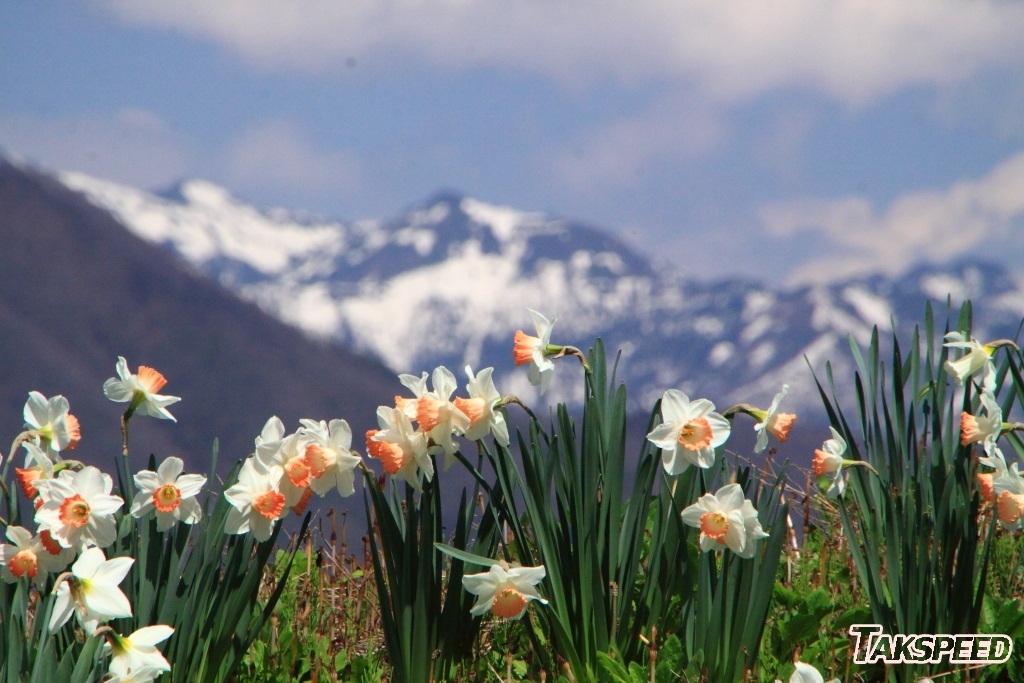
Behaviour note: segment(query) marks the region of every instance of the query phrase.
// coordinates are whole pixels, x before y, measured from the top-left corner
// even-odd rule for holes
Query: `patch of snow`
[[[220,210],[237,206],[240,204],[227,189],[204,180],[195,179],[182,183],[181,194],[185,201],[194,206]]]
[[[495,236],[499,241],[506,242],[513,238],[518,227],[523,223],[532,219],[536,219],[536,215],[521,212],[506,206],[493,205],[470,198],[463,198],[459,206],[471,219],[480,224],[490,226]]]
[[[773,328],[774,320],[770,315],[763,315],[756,318],[745,327],[740,336],[742,341],[749,343],[756,340],[767,333]]]
[[[693,323],[693,327],[696,332],[706,337],[713,338],[718,337],[722,335],[725,327],[723,322],[720,318],[713,316],[703,315],[696,318]]]
[[[843,336],[851,335],[862,345],[869,343],[872,329],[872,325],[867,325],[861,320],[838,307],[832,299],[830,292],[825,288],[815,288],[810,291],[808,297],[812,307],[810,319],[811,325],[816,331],[832,331]]]
[[[708,359],[713,367],[719,367],[733,357],[735,348],[731,342],[723,341],[716,344],[711,350],[709,354]]]
[[[756,290],[748,293],[745,298],[742,318],[744,322],[748,322],[757,317],[767,312],[774,306],[776,299],[774,294],[770,292],[761,290]]]
[[[844,300],[852,306],[866,323],[883,329],[889,327],[892,319],[892,311],[887,301],[864,288],[859,286],[852,286],[844,289],[842,295]]]
[[[775,347],[772,342],[766,341],[755,347],[750,353],[748,357],[748,362],[751,367],[757,369],[764,367],[775,356]]]
[[[339,223],[304,225],[293,222],[279,222],[232,198],[226,190],[205,181],[190,181],[182,186],[182,195],[189,203],[172,202],[143,191],[76,173],[61,173],[58,178],[68,187],[85,195],[90,202],[109,211],[135,234],[151,242],[169,244],[193,265],[201,266],[211,259],[222,257],[239,261],[264,274],[280,274],[291,268],[295,261],[326,250],[336,249],[345,242],[345,228]]]
[[[412,246],[419,256],[424,257],[430,254],[433,248],[437,238],[436,232],[432,230],[412,227],[406,227],[395,232],[393,238],[395,244],[402,246]]]
[[[920,284],[922,290],[929,298],[944,302],[947,296],[951,296],[954,301],[968,299],[969,290],[965,282],[959,278],[947,273],[936,273],[922,277]]]
[[[614,275],[621,275],[625,270],[625,264],[620,255],[614,252],[605,251],[594,254],[593,259],[595,264],[606,269]]]

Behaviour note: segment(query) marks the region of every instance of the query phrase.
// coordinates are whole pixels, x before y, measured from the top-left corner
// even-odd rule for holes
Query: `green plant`
[[[993,519],[983,523],[970,449],[959,444],[959,411],[970,410],[975,390],[969,381],[960,400],[952,390],[944,368],[950,349],[936,343],[933,315],[930,306],[926,312],[924,332],[916,327],[908,346],[893,337],[891,364],[882,362],[877,327],[865,354],[851,338],[851,348],[858,369],[855,375],[856,407],[851,416],[841,408],[831,366],[826,367],[828,394],[819,381],[818,387],[832,426],[843,435],[854,458],[871,464],[878,474],[859,468],[852,472],[851,485],[839,503],[843,529],[874,620],[887,633],[975,633],[979,625],[988,577],[988,557],[995,528]],[[911,681],[931,667],[906,665],[889,669],[890,679]],[[971,310],[965,303],[956,328],[969,334]]]

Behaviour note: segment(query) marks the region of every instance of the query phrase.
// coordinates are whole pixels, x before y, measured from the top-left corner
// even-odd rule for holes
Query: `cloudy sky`
[[[999,0],[646,0],[640,3],[598,0],[174,0],[99,0],[87,3],[14,1],[0,4],[0,147],[49,168],[79,171],[156,190],[187,177],[206,177],[256,205],[307,209],[343,220],[396,214],[439,189],[456,190],[486,201],[578,218],[616,232],[640,250],[663,257],[693,276],[745,275],[789,284],[874,270],[894,271],[920,259],[940,261],[968,253],[1024,264],[1024,4]]]

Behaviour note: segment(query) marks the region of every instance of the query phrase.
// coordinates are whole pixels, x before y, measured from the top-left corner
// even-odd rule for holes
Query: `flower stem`
[[[121,428],[123,448],[123,456],[126,460],[129,455],[129,450],[128,427],[129,421],[134,410],[131,406],[123,415],[121,422]]]

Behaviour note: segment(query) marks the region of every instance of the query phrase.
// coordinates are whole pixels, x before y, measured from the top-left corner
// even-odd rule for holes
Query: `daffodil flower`
[[[116,524],[113,515],[123,504],[123,498],[110,494],[113,484],[111,477],[91,465],[77,472],[62,471],[57,478],[35,483],[44,501],[35,513],[35,520],[40,529],[49,530],[53,538],[63,546],[80,550],[93,545],[107,547],[115,541],[117,536]]]
[[[352,433],[348,423],[341,419],[333,420],[329,423],[302,418],[303,432],[309,439],[304,455],[305,463],[311,478],[308,486],[319,496],[323,496],[334,487],[342,497],[354,494],[354,469],[361,462],[361,458],[351,450]]]
[[[526,611],[528,603],[535,600],[547,605],[547,600],[542,597],[535,587],[546,575],[545,566],[529,567],[510,567],[503,560],[490,567],[488,571],[463,577],[463,586],[470,593],[478,597],[470,611],[473,616],[480,616],[490,610],[495,616],[507,619],[520,619]]]
[[[140,366],[138,374],[132,374],[124,357],[119,357],[116,366],[118,377],[107,379],[103,386],[103,390],[108,399],[115,402],[130,403],[125,415],[138,414],[176,421],[173,415],[166,408],[182,399],[178,397],[161,395],[157,393],[166,385],[167,381],[161,373],[150,367]]]
[[[847,444],[843,438],[834,428],[830,427],[833,438],[825,441],[820,449],[816,449],[814,458],[812,462],[812,472],[817,480],[820,487],[825,489],[828,497],[835,498],[844,494],[846,482],[843,472],[843,466],[845,462],[842,456],[847,451]]]
[[[72,566],[70,574],[59,578],[48,627],[51,632],[56,631],[74,614],[85,631],[92,635],[99,623],[112,619],[132,616],[132,610],[128,599],[118,587],[134,563],[134,558],[124,557],[107,559],[101,549],[93,547],[84,550]]]
[[[814,666],[798,661],[794,663],[795,669],[790,678],[788,683],[825,683],[822,675]],[[829,683],[839,683],[839,678],[829,680]],[[776,683],[782,683],[777,680]]]
[[[825,489],[826,495],[831,498],[839,497],[844,493],[846,486],[846,477],[844,470],[851,467],[864,467],[877,475],[876,471],[869,463],[857,460],[845,459],[841,456],[847,451],[848,446],[846,442],[836,429],[830,426],[833,438],[825,441],[821,449],[816,449],[814,458],[812,462],[812,472],[816,479],[820,488]]]
[[[779,442],[784,443],[787,439],[791,428],[797,416],[793,414],[779,412],[779,407],[782,400],[788,392],[789,388],[788,384],[784,384],[779,392],[774,398],[767,411],[756,411],[755,418],[760,420],[754,428],[757,433],[757,438],[754,450],[755,453],[762,453],[767,447],[769,434],[775,437]]]
[[[428,384],[429,378],[428,373],[424,371],[419,377],[409,374],[401,374],[397,377],[401,383],[413,393],[413,398],[399,396],[395,395],[395,407],[401,410],[412,421],[417,420],[419,399],[429,394]]]
[[[160,465],[157,471],[144,470],[133,476],[140,493],[135,498],[129,513],[138,519],[155,509],[156,513],[158,531],[163,532],[168,530],[178,521],[192,525],[202,517],[202,509],[195,497],[206,483],[206,477],[198,474],[183,475],[184,463],[179,457],[168,457]]]
[[[380,430],[370,430],[366,435],[366,443],[367,451],[370,456],[380,460],[385,470],[389,475],[407,481],[417,492],[422,490],[420,471],[428,482],[432,479],[434,470],[427,446],[427,437],[422,431],[414,430],[410,419],[402,409],[379,406],[377,413]]]
[[[418,400],[416,418],[426,436],[445,453],[445,470],[454,462],[454,455],[459,446],[452,436],[463,434],[470,427],[470,418],[452,402],[451,397],[457,389],[456,377],[446,368],[441,366],[434,370],[432,377],[433,391],[421,395]]]
[[[38,491],[35,483],[54,478],[56,474],[53,462],[39,446],[30,442],[23,442],[23,446],[26,450],[25,468],[15,468],[15,472],[18,483],[27,499],[31,501],[37,496]]]
[[[464,435],[468,440],[477,441],[481,439],[489,432],[493,434],[495,441],[504,446],[509,446],[508,427],[501,412],[495,409],[502,398],[495,386],[492,378],[493,368],[489,367],[483,369],[475,376],[470,366],[466,366],[465,371],[469,379],[466,387],[469,398],[457,398],[454,402],[455,406],[469,418],[470,424]]]
[[[994,472],[977,472],[977,477],[983,500],[989,503],[993,502],[995,498],[995,480],[1006,475],[1008,470],[1004,457],[998,446],[993,446],[992,451],[989,455],[980,457],[979,462],[981,465],[992,468]]]
[[[109,678],[104,679],[104,683],[150,683],[155,680],[167,670],[158,667],[150,666],[143,667],[119,674],[111,673]]]
[[[682,391],[671,389],[664,393],[661,404],[661,414],[664,421],[647,435],[647,439],[662,450],[663,467],[669,475],[677,475],[692,465],[703,468],[711,467],[715,458],[715,449],[723,444],[729,437],[731,426],[728,420],[714,411],[715,405],[707,399],[690,400]]]
[[[547,391],[554,369],[554,364],[548,356],[554,355],[562,351],[563,347],[551,344],[550,340],[553,327],[556,322],[556,318],[549,319],[537,311],[527,308],[536,329],[536,336],[528,335],[521,330],[515,332],[513,353],[516,366],[529,364],[528,375],[530,383],[534,386],[539,386],[542,394]]]
[[[706,493],[693,504],[682,511],[681,516],[683,522],[701,530],[700,545],[702,551],[718,550],[727,547],[742,558],[752,558],[756,551],[756,541],[768,537],[761,527],[756,510],[750,501],[745,499],[740,485],[734,483],[722,487],[714,494]]]
[[[111,654],[111,660],[107,672],[116,676],[126,676],[143,669],[149,669],[157,674],[170,671],[171,667],[156,645],[166,640],[174,633],[174,629],[165,625],[153,625],[136,630],[130,636],[122,636],[112,631],[108,633],[109,641],[104,644],[104,651]]]
[[[74,551],[60,546],[51,540],[47,543],[42,535],[34,535],[25,528],[18,526],[8,526],[6,536],[11,543],[0,545],[0,575],[6,582],[15,582],[25,577],[35,581],[36,585],[42,587],[50,574],[62,571],[74,556]]]
[[[992,449],[1003,430],[1002,411],[992,395],[984,391],[981,395],[981,409],[977,415],[972,415],[964,410],[961,415],[960,430],[961,434],[960,443],[964,446],[974,443],[982,443],[985,454],[990,454]]]
[[[279,489],[284,496],[286,507],[290,509],[300,507],[304,499],[308,501],[310,494],[310,471],[306,458],[306,450],[311,438],[307,433],[297,432],[274,441],[266,442],[258,446],[255,459],[261,469],[265,472],[276,466],[281,468],[284,472]]]
[[[284,473],[283,469],[277,465],[271,466],[266,472],[259,466],[254,458],[247,458],[240,469],[237,482],[223,493],[225,497],[232,507],[225,521],[225,532],[231,534],[241,534],[251,532],[256,540],[262,542],[267,541],[272,534],[274,523],[285,514],[285,498],[279,489]]]
[[[990,358],[996,347],[990,345],[983,345],[972,337],[968,338],[961,332],[954,331],[946,334],[944,346],[950,348],[961,348],[967,351],[956,361],[947,360],[944,365],[944,369],[957,386],[962,386],[966,380],[976,375],[981,375],[983,389],[994,389],[995,375],[995,370]]]
[[[31,391],[24,407],[23,414],[25,422],[25,429],[31,431],[41,447],[50,452],[57,453],[61,451],[74,449],[80,441],[80,426],[77,418],[70,414],[68,400],[62,396],[47,397],[36,391]]]
[[[1017,462],[1011,464],[1009,469],[1000,476],[993,480],[993,487],[996,500],[996,510],[1000,524],[1005,528],[1011,530],[1018,530],[1024,527],[1024,481],[1021,477]]]

